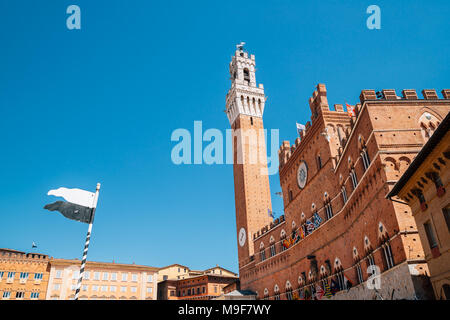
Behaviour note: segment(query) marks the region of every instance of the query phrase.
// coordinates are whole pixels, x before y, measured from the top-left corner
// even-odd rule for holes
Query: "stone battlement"
[[[380,91],[374,92],[376,91],[371,89],[369,90],[362,90],[360,96],[360,100],[362,104],[366,101],[377,100],[420,100],[417,94],[415,89],[406,89],[402,90],[402,96],[397,96],[395,89],[384,89]],[[424,100],[438,100],[439,98],[437,94],[435,89],[423,89],[421,92]],[[444,99],[450,99],[450,89],[443,89],[441,92]]]
[[[282,215],[280,217],[276,219],[271,223],[270,224],[265,226],[253,234],[253,239],[255,239],[263,235],[280,224],[285,221],[285,217],[286,216]]]
[[[37,253],[28,253],[16,251],[17,252],[4,251],[0,251],[0,260],[33,260],[31,261],[40,260],[49,260],[49,259],[48,255]]]
[[[423,99],[419,99],[415,89],[406,89],[402,90],[402,96],[397,96],[395,89],[383,89],[380,91],[371,90],[362,90],[360,96],[361,104],[357,104],[354,106],[356,115],[358,115],[361,109],[362,105],[365,101],[390,101],[413,100],[436,100],[440,99],[437,94],[435,89],[423,89],[422,92]],[[334,104],[334,111],[330,110],[328,104],[326,88],[324,84],[318,84],[317,88],[309,99],[309,104],[312,114],[312,120],[313,122],[320,114],[333,112],[344,114],[345,112],[342,104]],[[300,132],[300,137],[295,140],[295,144],[291,146],[288,140],[283,141],[278,151],[279,157],[279,166],[280,170],[289,160],[294,151],[298,148],[308,135],[312,126],[311,122],[309,120],[305,126],[305,130]],[[444,89],[441,91],[443,100],[450,99],[450,89]],[[352,116],[351,126],[352,128],[355,121]]]

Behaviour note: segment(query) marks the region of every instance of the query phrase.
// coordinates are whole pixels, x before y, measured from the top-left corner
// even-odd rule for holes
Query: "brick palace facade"
[[[320,83],[309,100],[311,119],[294,143],[283,141],[279,151],[279,174],[285,214],[273,221],[268,214],[271,204],[266,162],[255,164],[247,161],[251,152],[266,154],[264,141],[251,150],[245,130],[263,128],[262,118],[265,102],[264,87],[255,83],[255,56],[238,49],[230,62],[231,86],[226,99],[227,107],[226,111],[231,127],[235,130],[233,144],[235,154],[234,171],[236,218],[240,281],[242,289],[256,291],[258,299],[306,299],[322,288],[333,292],[332,299],[433,299],[433,294],[423,248],[414,219],[408,206],[385,198],[430,136],[450,110],[450,89],[443,90],[441,99],[433,88],[422,91],[423,98],[419,98],[415,90],[405,89],[399,97],[394,90],[362,90],[359,103],[344,110],[343,105],[335,104],[332,111],[328,105],[326,85]],[[236,161],[242,153],[243,162]]]

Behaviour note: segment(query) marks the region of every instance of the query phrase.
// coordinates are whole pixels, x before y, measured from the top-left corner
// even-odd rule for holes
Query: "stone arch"
[[[398,165],[400,173],[404,173],[409,166],[411,162],[411,161],[408,157],[404,156],[402,156],[399,158]]]
[[[259,247],[261,251],[263,248],[264,250],[264,243],[262,240]]]
[[[399,170],[397,160],[392,157],[387,157],[383,160],[386,162],[386,166],[387,166],[391,169],[395,171],[397,171]]]
[[[269,240],[269,243],[272,244],[276,241],[275,240],[273,236],[271,236]]]
[[[295,220],[293,220],[291,226],[292,224],[292,230],[295,230],[296,226],[296,224]]]
[[[284,229],[282,229],[280,233],[280,238],[283,239],[286,237],[286,233]]]

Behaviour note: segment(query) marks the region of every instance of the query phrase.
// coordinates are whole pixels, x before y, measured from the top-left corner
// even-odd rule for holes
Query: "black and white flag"
[[[70,189],[61,187],[55,190],[50,190],[47,194],[59,197],[63,197],[66,201],[57,201],[47,205],[43,208],[52,211],[58,211],[67,218],[85,223],[90,223],[92,218],[94,203],[95,193],[79,189]]]

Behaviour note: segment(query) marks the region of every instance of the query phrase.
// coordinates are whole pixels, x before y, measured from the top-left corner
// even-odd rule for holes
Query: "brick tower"
[[[255,76],[255,56],[246,53],[241,45],[236,51],[229,66],[232,84],[226,98],[226,111],[233,133],[233,149],[234,157],[233,162],[237,234],[238,240],[238,255],[240,268],[248,262],[254,254],[253,239],[253,234],[272,221],[268,213],[271,208],[271,204],[264,130],[262,116],[264,111],[265,99],[263,84],[257,86]]]

